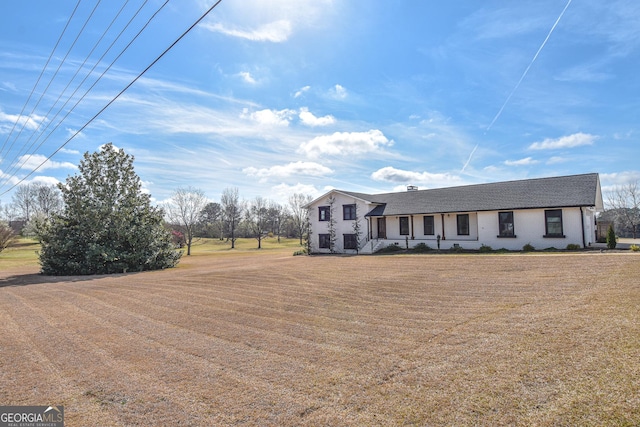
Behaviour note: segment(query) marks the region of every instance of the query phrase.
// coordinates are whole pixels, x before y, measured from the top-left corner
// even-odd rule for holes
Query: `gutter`
[[[584,214],[582,205],[581,207],[580,205],[581,220],[582,228],[582,240],[583,248],[587,249],[586,248],[585,231],[585,229]]]

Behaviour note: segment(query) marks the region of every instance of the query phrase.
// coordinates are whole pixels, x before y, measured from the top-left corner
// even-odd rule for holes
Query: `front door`
[[[377,218],[377,230],[378,238],[381,238],[386,239],[386,218],[384,217],[380,217],[382,218]]]

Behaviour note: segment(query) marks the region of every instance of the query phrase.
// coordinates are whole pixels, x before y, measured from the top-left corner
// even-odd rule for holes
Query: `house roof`
[[[482,211],[591,206],[602,211],[602,199],[598,173],[522,180],[425,190],[380,194],[368,194],[336,190],[345,194],[365,200],[377,205],[366,216],[374,216]]]

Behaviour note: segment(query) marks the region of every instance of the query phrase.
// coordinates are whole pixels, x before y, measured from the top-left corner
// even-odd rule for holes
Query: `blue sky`
[[[110,141],[135,157],[135,168],[155,201],[162,202],[178,187],[195,186],[216,202],[226,187],[237,187],[245,200],[261,196],[284,203],[294,191],[317,196],[332,188],[371,193],[399,190],[416,184],[420,189],[547,176],[599,172],[604,189],[640,178],[639,154],[640,72],[640,3],[634,0],[482,1],[427,2],[423,1],[366,2],[345,0],[223,0],[211,14],[81,133],[67,141],[214,3],[206,0],[171,0],[82,100],[77,102],[163,2],[149,0],[121,37],[116,37],[144,1],[111,0],[100,3],[80,36],[74,41],[97,1],[81,0],[72,20],[68,20],[78,0],[36,1],[4,3],[0,28],[0,193],[19,181],[58,182],[75,173],[82,154]],[[68,28],[28,104],[29,95],[67,21]],[[58,149],[58,153],[36,172],[32,170]],[[10,202],[11,190],[0,197],[2,203]],[[100,39],[122,6],[122,12]]]

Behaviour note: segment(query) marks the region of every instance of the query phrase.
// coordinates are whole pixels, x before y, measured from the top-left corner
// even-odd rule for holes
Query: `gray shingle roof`
[[[358,198],[380,204],[366,215],[368,216],[461,212],[572,207],[587,206],[598,206],[599,175],[596,173],[578,175],[522,180],[434,189],[381,194],[369,194],[340,191]]]

